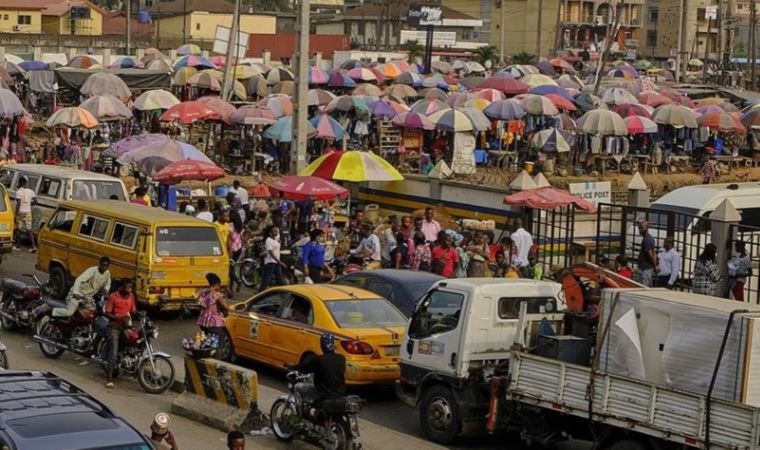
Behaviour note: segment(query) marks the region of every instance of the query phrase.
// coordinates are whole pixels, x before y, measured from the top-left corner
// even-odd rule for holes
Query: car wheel
[[[68,292],[68,277],[66,271],[60,266],[55,266],[50,269],[49,283],[51,296],[57,299],[61,300],[65,299],[66,295]]]
[[[220,336],[216,357],[220,360],[234,363],[237,359],[235,355],[231,337],[227,331],[224,331]]]

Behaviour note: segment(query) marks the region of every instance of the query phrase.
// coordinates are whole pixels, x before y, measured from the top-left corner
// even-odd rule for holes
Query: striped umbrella
[[[375,67],[375,69],[381,73],[386,79],[394,80],[398,78],[402,73],[401,69],[396,65],[389,63],[385,64],[382,64]]]
[[[78,107],[67,107],[59,110],[52,114],[46,122],[47,127],[61,126],[71,128],[95,128],[98,124],[97,120],[88,110]]]
[[[308,76],[309,84],[326,84],[329,80],[329,74],[324,70],[317,67],[311,66],[309,67]]]
[[[569,152],[576,141],[575,136],[568,132],[554,128],[550,128],[548,129],[542,130],[534,134],[531,141],[531,148],[547,152],[556,152],[560,153]]]
[[[145,68],[145,64],[135,58],[131,57],[123,57],[115,60],[110,66],[110,68]]]
[[[701,126],[710,128],[711,129],[723,132],[732,132],[742,134],[747,134],[747,129],[738,118],[731,114],[723,112],[724,113],[708,113],[701,116],[697,119],[697,123]]]
[[[344,95],[336,98],[328,103],[324,108],[324,112],[331,112],[335,111],[344,112],[364,110],[365,111],[369,110],[367,103],[359,97],[355,96]]]
[[[198,45],[194,44],[186,44],[179,46],[176,53],[178,56],[193,55],[202,55],[202,50]]]
[[[327,114],[319,114],[319,115],[310,119],[310,124],[316,128],[317,132],[316,138],[342,140],[344,133],[344,129],[341,124]]]
[[[431,76],[423,79],[421,86],[425,88],[438,88],[444,90],[449,90],[449,83],[440,76]]]
[[[668,97],[665,96],[653,91],[648,91],[643,93],[638,96],[638,101],[643,104],[651,106],[656,108],[662,105],[674,103],[674,101]]]
[[[406,112],[410,110],[408,106],[402,104],[391,100],[379,100],[368,104],[369,108],[373,116],[385,117],[390,119],[402,112]]]
[[[491,126],[491,122],[479,109],[471,107],[464,107],[460,108],[456,108],[463,113],[471,120],[473,127],[473,131],[481,131],[490,130]]]
[[[412,88],[408,85],[404,84],[400,84],[396,83],[398,84],[393,84],[385,89],[384,93],[391,96],[402,99],[419,97],[419,93]]]
[[[478,86],[482,89],[492,88],[508,95],[527,93],[530,87],[523,81],[511,78],[499,77],[490,77]]]
[[[561,108],[566,110],[573,111],[577,110],[576,106],[569,100],[557,94],[546,94],[545,97],[551,101],[557,108]]]
[[[339,69],[348,71],[349,70],[356,68],[364,68],[368,66],[362,61],[354,59],[349,59],[345,61],[339,66]]]
[[[286,69],[281,67],[273,69],[268,72],[266,77],[268,85],[272,86],[277,84],[282,81],[294,81],[294,77],[293,73]]]
[[[392,124],[397,127],[417,129],[431,130],[435,129],[435,124],[429,120],[426,116],[412,111],[399,113],[392,120]]]
[[[89,69],[95,66],[100,67],[98,62],[93,58],[89,56],[85,55],[81,55],[75,57],[68,62],[67,66],[70,67],[82,69]]]
[[[584,92],[574,97],[574,102],[583,112],[587,112],[596,109],[608,109],[607,105],[598,97],[588,92]]]
[[[356,86],[356,82],[352,79],[346,74],[340,71],[336,71],[331,74],[327,84],[330,87],[351,88]]]
[[[475,98],[479,98],[475,93],[467,92],[458,92],[450,95],[445,100],[448,105],[452,107],[457,107],[461,106],[468,101]]]
[[[213,62],[202,56],[192,55],[187,55],[181,57],[175,61],[173,65],[173,69],[177,70],[184,67],[207,68],[211,69],[216,67]]]
[[[270,96],[259,101],[258,106],[264,106],[273,111],[276,117],[292,116],[294,111],[292,100],[287,96]]]
[[[497,101],[492,103],[484,110],[484,114],[488,117],[499,120],[515,120],[520,119],[527,114],[523,106],[519,101],[512,99],[501,101]]]
[[[551,100],[543,96],[530,94],[527,94],[521,97],[521,101],[527,113],[534,115],[555,116],[559,114],[559,112],[557,108]]]
[[[322,106],[326,105],[336,98],[335,94],[325,90],[319,89],[310,89],[307,94],[307,106]]]
[[[400,75],[394,82],[414,87],[418,87],[422,86],[423,78],[418,74],[413,73],[409,72],[405,72]]]
[[[460,110],[456,109],[447,109],[449,110],[440,111],[429,116],[431,122],[435,123],[437,129],[452,132],[458,132],[473,131],[474,125],[469,116]]]
[[[216,112],[219,119],[227,123],[230,123],[230,116],[237,111],[233,105],[217,96],[204,96],[196,100],[204,104],[209,108]]]
[[[104,156],[111,157],[118,157],[133,150],[144,147],[150,144],[161,141],[169,141],[169,137],[162,134],[138,134],[122,139],[113,144],[101,154]]]
[[[665,104],[655,109],[654,113],[652,117],[655,123],[680,127],[693,128],[698,128],[694,111],[684,106],[675,104]]]
[[[741,120],[743,124],[747,127],[754,129],[760,129],[760,109],[753,109],[755,108],[749,110],[742,116]]]
[[[628,130],[624,121],[620,115],[608,110],[599,109],[586,112],[577,122],[577,131],[582,133],[594,135],[601,135],[605,136],[609,135],[624,136],[628,134]]]
[[[476,109],[481,112],[485,110],[491,103],[491,102],[485,99],[481,98],[476,98],[468,100],[461,105],[466,108],[472,108]]]
[[[370,70],[366,68],[355,68],[348,71],[348,77],[356,81],[369,82],[373,82],[371,81],[377,82],[378,80],[377,76]]]
[[[623,103],[612,108],[611,110],[617,113],[623,117],[639,116],[641,117],[650,118],[654,110],[651,106],[640,104],[633,104]]]
[[[132,111],[123,104],[120,100],[113,96],[105,94],[91,97],[83,102],[80,107],[90,112],[97,120],[102,121],[127,120],[133,117]]]
[[[605,90],[601,97],[603,101],[609,105],[631,104],[635,104],[639,102],[637,98],[627,90],[622,88],[617,87],[613,87]]]
[[[231,114],[230,113],[229,119],[232,123],[250,125],[271,125],[277,122],[277,118],[274,112],[265,107],[248,105],[250,106],[243,106]]]
[[[218,78],[209,73],[200,72],[194,75],[188,80],[187,84],[194,87],[202,89],[209,89],[217,92],[221,91],[221,84]]]
[[[298,174],[304,176],[315,176],[326,179],[356,182],[373,181],[400,181],[405,178],[391,165],[384,159],[370,151],[336,151],[318,158]]]
[[[658,132],[658,128],[657,124],[648,118],[643,116],[632,115],[625,118],[624,119],[629,134],[649,134]]]
[[[723,108],[717,105],[709,105],[707,106],[703,106],[695,108],[694,111],[700,115],[702,115],[710,113],[720,113],[727,112],[727,111],[723,109]]]
[[[437,99],[443,101],[447,101],[448,95],[442,90],[438,88],[427,88],[420,91],[421,96],[427,99]]]
[[[448,104],[440,100],[434,99],[423,99],[413,103],[410,107],[412,111],[428,116],[442,110],[446,110],[450,108]]]
[[[189,79],[199,71],[193,67],[187,66],[176,70],[172,78],[172,85],[182,86],[188,84]]]
[[[553,94],[558,95],[568,100],[568,101],[572,101],[573,99],[572,95],[564,88],[559,86],[551,85],[542,85],[529,90],[529,93],[538,95],[542,95]]]
[[[526,84],[531,88],[533,88],[544,85],[557,85],[556,81],[554,81],[551,77],[541,74],[531,74],[523,77],[519,80]]]
[[[482,98],[491,102],[504,100],[507,97],[500,91],[495,89],[489,88],[481,88],[474,93],[480,98]]]
[[[159,90],[153,90],[147,91],[140,95],[135,101],[132,108],[143,111],[162,109],[168,109],[180,103],[180,101],[169,91],[157,89]]]
[[[373,84],[367,83],[360,84],[353,90],[352,95],[357,95],[378,97],[382,96],[383,92],[379,87]]]

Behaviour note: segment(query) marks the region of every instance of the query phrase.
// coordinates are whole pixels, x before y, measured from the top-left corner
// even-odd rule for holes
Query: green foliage
[[[410,40],[404,45],[408,53],[408,63],[416,63],[416,59],[424,56],[425,51],[423,46],[416,40]]]
[[[475,60],[481,64],[485,66],[486,61],[490,61],[494,64],[498,61],[499,57],[498,49],[494,46],[489,45],[480,47],[474,50],[475,56]]]
[[[526,52],[522,52],[512,56],[512,64],[521,64],[532,65],[536,63],[537,59],[535,55],[530,54]]]

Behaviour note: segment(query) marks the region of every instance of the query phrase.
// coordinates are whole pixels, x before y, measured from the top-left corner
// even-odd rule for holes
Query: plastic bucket
[[[215,188],[215,196],[218,197],[224,197],[228,194],[229,190],[229,186],[220,186]]]
[[[366,206],[364,211],[365,215],[365,220],[374,223],[378,221],[379,217],[379,211],[380,207],[376,204],[370,204]]]
[[[534,162],[529,161],[525,161],[523,170],[529,174],[532,174],[533,172],[534,166]]]

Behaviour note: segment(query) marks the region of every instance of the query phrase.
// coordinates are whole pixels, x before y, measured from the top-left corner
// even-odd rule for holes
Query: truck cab
[[[549,321],[562,319],[562,314],[553,314],[565,307],[561,284],[553,282],[522,279],[502,279],[477,278],[438,281],[421,299],[412,315],[401,349],[400,378],[396,385],[397,395],[411,407],[419,406],[421,427],[426,436],[432,441],[444,444],[451,442],[462,432],[479,429],[484,425],[489,403],[489,379],[495,374],[507,374],[512,343],[525,339],[517,336],[521,307],[529,314],[543,314]]]

